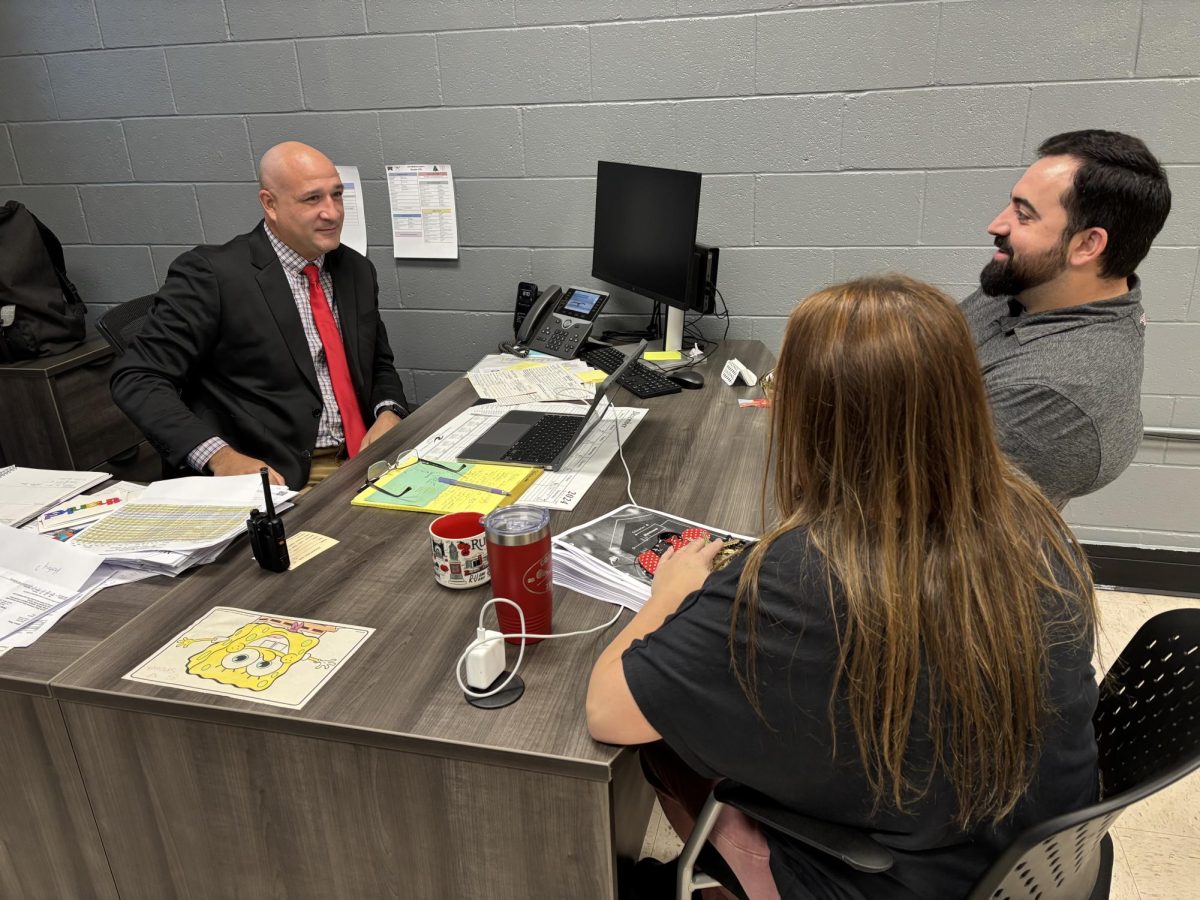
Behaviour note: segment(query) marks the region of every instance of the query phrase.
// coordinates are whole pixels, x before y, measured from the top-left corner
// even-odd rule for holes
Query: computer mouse
[[[685,389],[698,389],[703,387],[705,379],[701,373],[689,368],[677,369],[667,373],[667,377],[673,382]]]

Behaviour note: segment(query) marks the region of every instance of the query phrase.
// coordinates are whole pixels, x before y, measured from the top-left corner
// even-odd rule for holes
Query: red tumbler
[[[519,606],[524,615],[524,634],[550,634],[552,625],[552,601],[551,539],[548,510],[528,505],[514,505],[496,509],[486,517],[485,524],[489,563],[494,597],[508,598]],[[501,633],[508,634],[521,634],[521,619],[516,610],[507,604],[497,603],[495,607]],[[521,639],[511,638],[506,641],[512,644],[522,643]],[[539,639],[529,639],[526,643],[537,643]]]

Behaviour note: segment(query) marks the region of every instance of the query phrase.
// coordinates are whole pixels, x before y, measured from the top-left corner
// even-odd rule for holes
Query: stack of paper
[[[110,478],[109,473],[48,470],[9,466],[0,469],[0,524],[19,526],[63,501]]]
[[[37,517],[34,523],[40,534],[55,534],[69,530],[75,533],[113,512],[122,503],[139,495],[144,490],[142,486],[126,482],[119,482],[94,494],[83,494],[61,504]]]
[[[552,542],[553,584],[637,611],[650,596],[653,573],[661,556],[672,543],[710,537],[740,542],[724,551],[718,565],[722,564],[753,538],[716,529],[661,512],[628,504],[555,537]]]
[[[46,520],[73,520],[66,531],[82,526],[85,530],[59,541],[54,533],[40,534],[37,520],[21,531],[0,523],[0,652],[31,645],[64,615],[103,588],[163,574],[174,576],[194,566],[213,561],[244,530],[249,511],[264,505],[260,475],[218,478],[194,477],[154,483],[144,489],[121,482],[101,494],[72,501],[75,506],[101,510],[103,517],[79,524],[74,510]],[[102,473],[77,473],[17,469],[22,518],[29,518],[76,492],[63,490],[68,483],[88,487],[109,477]],[[296,493],[285,487],[271,488],[277,513],[289,508]],[[111,495],[122,497],[121,502],[93,505]],[[13,499],[14,490],[0,498]]]
[[[63,602],[28,622],[22,627],[6,636],[0,637],[0,653],[5,652],[9,649],[28,646],[38,639],[67,613],[102,589],[152,577],[154,573],[119,567],[102,562],[76,593]]]
[[[518,360],[510,356],[492,355],[477,364],[466,376],[481,398],[494,400],[501,405],[564,400],[586,400],[595,395],[595,385],[582,380],[590,370],[586,363],[577,359],[562,360],[553,358]]]
[[[215,478],[199,476],[152,483],[135,499],[122,504],[113,512],[74,538],[70,544],[96,554],[112,564],[138,569],[153,574],[177,575],[188,568],[213,561],[244,530],[249,512],[264,505],[260,475]],[[289,500],[297,494],[286,487],[272,486],[272,496],[278,513],[290,507]]]
[[[98,556],[58,542],[45,539],[34,532],[18,530],[0,523],[0,646],[18,646],[22,644],[9,644],[8,637],[75,601],[103,561]]]

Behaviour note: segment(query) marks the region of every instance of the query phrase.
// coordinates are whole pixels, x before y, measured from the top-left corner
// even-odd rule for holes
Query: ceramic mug
[[[435,580],[443,586],[454,589],[467,589],[479,586],[490,580],[487,545],[482,513],[474,512],[460,512],[441,516],[434,520],[429,527]]]

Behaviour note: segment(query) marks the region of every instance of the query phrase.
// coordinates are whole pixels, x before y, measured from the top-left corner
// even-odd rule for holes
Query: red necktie
[[[342,423],[347,450],[351,458],[357,454],[366,430],[350,374],[342,339],[325,294],[319,280],[317,267],[312,263],[302,269],[309,285],[309,300],[315,323],[323,346],[332,384]]]

